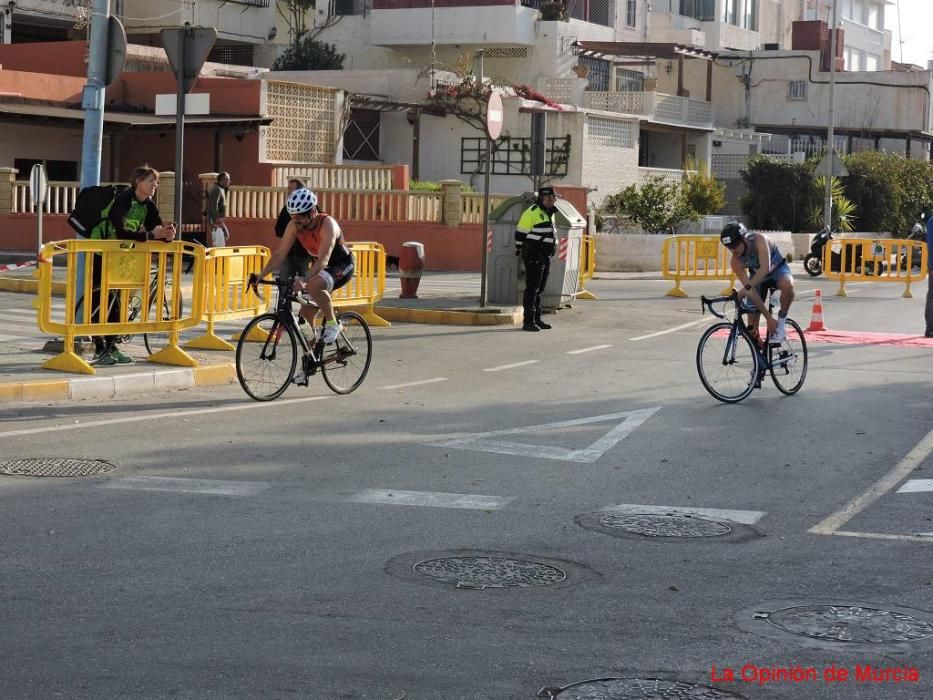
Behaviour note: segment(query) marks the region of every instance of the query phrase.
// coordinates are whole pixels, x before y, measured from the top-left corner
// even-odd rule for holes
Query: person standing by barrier
[[[737,293],[740,303],[746,298],[765,316],[771,343],[781,343],[786,339],[785,324],[789,309],[794,299],[793,279],[790,269],[775,243],[764,234],[749,232],[744,225],[738,222],[730,222],[721,230],[720,240],[732,253],[731,264],[732,270],[743,286]],[[770,314],[763,300],[769,291],[780,290],[780,310],[777,320]],[[748,314],[749,328],[757,338],[759,313]]]
[[[228,172],[222,171],[218,175],[215,183],[208,193],[207,216],[210,232],[210,239],[212,247],[223,247],[229,239],[229,231],[226,224],[227,210],[227,195],[231,179]]]
[[[521,256],[525,269],[525,288],[523,296],[523,330],[533,332],[550,329],[551,325],[541,320],[541,295],[545,288],[549,273],[551,258],[556,250],[556,232],[553,218],[556,212],[556,201],[558,194],[553,187],[542,187],[538,190],[535,203],[525,210],[520,218],[514,235],[515,239],[516,255]]]
[[[293,275],[303,277],[307,275],[312,259],[300,242],[296,240],[279,269],[279,277],[285,279]],[[280,212],[274,228],[276,237],[283,238],[288,225],[292,220],[286,203]],[[296,190],[305,188],[304,182],[296,178],[288,180],[288,193],[289,197]]]
[[[925,337],[929,338],[933,338],[933,215],[933,209],[932,207],[927,219],[927,230],[926,237],[928,272],[928,288],[925,309]]]
[[[149,165],[143,165],[134,170],[130,178],[130,187],[119,193],[103,212],[103,220],[91,230],[90,239],[107,240],[117,239],[139,241],[156,240],[171,242],[177,236],[174,223],[163,225],[154,197],[158,186],[159,173]],[[114,336],[94,336],[95,349],[94,362],[99,365],[129,364],[134,360],[117,349]],[[102,274],[102,256],[95,254],[93,261],[91,310],[99,308]],[[109,292],[107,322],[120,322],[120,313],[117,292]]]

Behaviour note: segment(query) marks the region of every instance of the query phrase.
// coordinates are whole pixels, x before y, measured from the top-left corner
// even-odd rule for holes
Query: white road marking
[[[331,398],[327,396],[315,396],[306,398],[282,399],[270,402],[253,402],[213,408],[201,408],[185,411],[171,411],[160,413],[148,413],[136,416],[120,418],[110,418],[102,420],[64,424],[34,428],[0,432],[0,438],[12,437],[70,430],[82,430],[96,427],[155,420],[159,418],[166,418],[171,419],[189,416],[199,416],[216,413],[249,409],[260,410],[264,408],[286,406],[292,404],[324,400]]]
[[[632,341],[638,341],[652,338],[671,333],[705,322],[709,322],[709,318],[702,318],[661,331],[641,336],[630,338],[627,340]]]
[[[600,512],[606,512],[626,514],[659,514],[674,513],[684,515],[696,515],[725,520],[742,524],[751,525],[756,523],[765,516],[766,512],[756,511],[670,506],[642,505],[632,504],[617,504],[598,509]]]
[[[928,492],[933,491],[933,479],[912,479],[903,484],[897,491],[896,493],[909,493]]]
[[[605,349],[612,347],[612,346],[608,344],[605,344],[579,349],[571,351],[567,351],[566,354],[573,355],[585,353],[598,350]]]
[[[395,389],[440,382],[447,381],[449,378],[434,378],[387,386],[381,388],[388,390]]]
[[[431,446],[496,453],[542,459],[549,459],[582,463],[593,463],[657,411],[659,407],[650,408],[570,420],[512,429],[475,434],[450,440],[426,443]],[[582,449],[570,449],[561,447],[529,444],[488,439],[494,437],[527,433],[534,434],[594,423],[620,419],[622,421],[589,446]]]
[[[0,335],[0,342],[15,340],[20,338],[20,336]]]
[[[933,542],[933,533],[921,533],[904,535],[884,533],[858,532],[838,530],[828,533],[818,533],[821,534],[826,534],[838,536],[873,539],[920,542],[928,543]]]
[[[484,372],[494,372],[518,367],[532,364],[539,363],[539,360],[529,360],[516,363],[483,369]]]
[[[348,497],[344,500],[359,503],[405,505],[412,506],[489,510],[498,510],[514,500],[514,497],[503,497],[469,494],[396,490],[366,489]]]
[[[846,523],[883,496],[910,474],[933,450],[933,430],[930,430],[912,450],[887,474],[871,486],[863,493],[848,503],[842,508],[819,523],[808,531],[813,534],[833,534]]]
[[[141,476],[116,479],[105,484],[101,488],[190,493],[212,495],[245,496],[252,496],[269,488],[271,483],[263,482],[233,481]]]

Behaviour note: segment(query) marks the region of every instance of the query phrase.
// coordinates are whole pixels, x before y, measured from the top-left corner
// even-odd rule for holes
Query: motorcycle
[[[808,274],[814,277],[821,275],[824,267],[823,261],[825,248],[833,239],[834,233],[828,226],[815,234],[811,242],[810,253],[805,256],[803,263]],[[864,264],[864,271],[866,275],[883,274],[885,267],[885,263],[874,260],[866,260]],[[862,272],[862,245],[853,247],[854,260],[851,268],[847,265],[847,269],[853,269],[860,275]],[[841,268],[841,250],[831,250],[830,255],[831,271],[838,273]]]
[[[912,251],[909,258],[911,266],[919,271],[921,263],[923,248],[923,244],[926,232],[926,228],[922,223],[918,222],[912,226],[911,231],[905,240],[913,241],[912,246]],[[906,250],[900,256],[899,264],[900,270],[908,270],[908,253]],[[921,214],[921,221],[925,220],[925,214]]]

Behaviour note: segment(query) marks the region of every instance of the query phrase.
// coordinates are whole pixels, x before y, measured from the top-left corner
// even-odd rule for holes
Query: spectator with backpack
[[[100,213],[100,220],[90,228],[90,238],[99,240],[172,241],[176,235],[174,223],[164,225],[153,199],[158,186],[159,173],[148,164],[135,168],[131,175],[129,187],[119,190],[113,199]],[[95,336],[93,340],[95,347],[95,363],[103,366],[133,363],[132,359],[117,349],[114,336]],[[99,307],[102,270],[100,255],[94,255],[92,266],[92,287],[91,314]],[[111,292],[108,301],[107,322],[120,322],[120,311],[117,293]],[[77,206],[71,217],[76,218],[78,211]],[[89,222],[85,219],[85,228]],[[98,320],[95,314],[94,321]]]

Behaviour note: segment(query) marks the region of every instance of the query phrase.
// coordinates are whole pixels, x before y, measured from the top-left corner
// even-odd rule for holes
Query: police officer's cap
[[[549,186],[539,188],[536,195],[540,198],[547,196],[559,197],[559,195],[553,187]]]

